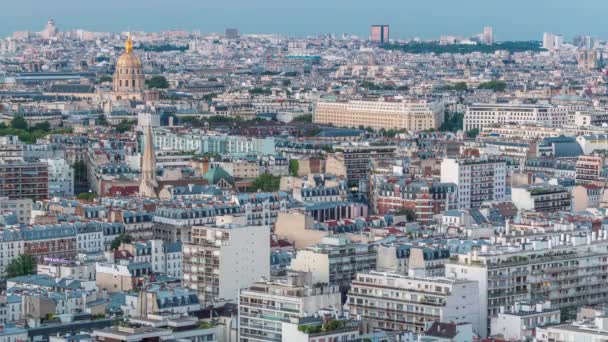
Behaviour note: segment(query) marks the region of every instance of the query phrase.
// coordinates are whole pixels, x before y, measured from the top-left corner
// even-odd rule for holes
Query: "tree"
[[[313,118],[312,114],[304,114],[306,115],[301,115],[294,118],[292,121],[293,122],[311,123],[313,119]]]
[[[131,130],[134,125],[135,125],[136,121],[134,120],[128,120],[124,119],[117,125],[116,130],[120,133],[124,133]]]
[[[289,79],[285,79],[282,81],[282,85],[286,87],[290,86],[291,85],[291,81]]]
[[[100,77],[98,81],[99,83],[103,83],[112,82],[113,80],[114,79],[110,76],[108,75],[104,75]]]
[[[33,131],[38,130],[45,131],[47,132],[51,130],[51,126],[49,122],[47,121],[45,121],[43,122],[35,124],[31,129]]]
[[[268,173],[264,173],[255,179],[252,186],[252,190],[256,191],[259,190],[266,192],[278,191],[280,186],[280,182],[281,176],[274,176]]]
[[[444,121],[441,126],[440,129],[442,131],[446,131],[455,132],[463,128],[463,123],[464,113],[454,112],[446,112]]]
[[[492,80],[492,81],[481,83],[478,88],[479,89],[487,90],[491,90],[495,92],[504,92],[506,89],[506,82],[497,80]]]
[[[146,81],[147,86],[148,88],[165,89],[169,88],[169,84],[165,77],[160,75],[156,75],[158,76],[153,76],[151,79]]]
[[[17,257],[11,260],[8,265],[6,270],[8,278],[13,277],[35,274],[36,272],[36,259],[31,255],[26,254],[22,254]]]
[[[109,121],[108,123],[106,116],[102,114],[102,115],[99,116],[96,121],[97,121],[97,124],[101,126],[105,126],[109,125]]]
[[[406,216],[407,221],[410,222],[415,221],[416,219],[416,214],[414,210],[414,209],[407,207],[406,207],[398,209],[395,213],[395,215],[402,215]]]
[[[15,116],[11,121],[11,127],[15,129],[27,130],[28,128],[28,124],[26,120],[23,117],[19,116]]]
[[[298,175],[299,165],[299,161],[296,159],[291,159],[289,163],[289,167],[290,173],[292,176],[297,177]]]
[[[472,138],[476,138],[479,134],[479,130],[478,128],[474,128],[466,132],[467,137]]]
[[[467,83],[465,82],[459,82],[453,85],[453,89],[456,91],[467,91],[468,89]]]
[[[88,192],[84,192],[77,195],[77,199],[82,200],[90,201],[96,198],[97,196],[97,194],[96,193]]]
[[[132,241],[132,237],[129,235],[122,233],[112,241],[111,246],[111,250],[117,250],[123,242],[124,243],[131,243]]]

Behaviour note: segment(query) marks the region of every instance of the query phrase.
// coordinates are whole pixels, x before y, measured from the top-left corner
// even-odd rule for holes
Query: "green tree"
[[[77,199],[81,200],[85,200],[90,201],[96,198],[97,196],[97,194],[92,192],[84,192],[77,195]]]
[[[289,167],[290,173],[292,176],[297,177],[298,175],[299,165],[299,161],[296,159],[291,159],[289,163]]]
[[[280,186],[280,182],[281,176],[274,176],[268,173],[264,173],[255,179],[252,186],[252,190],[256,191],[260,190],[265,192],[269,192],[278,191]]]
[[[287,79],[285,79],[282,81],[282,85],[286,87],[290,86],[291,84],[291,80]]]
[[[218,93],[211,93],[203,95],[202,99],[208,102],[211,102],[216,96],[217,98]]]
[[[476,138],[479,134],[480,132],[478,128],[474,128],[466,132],[467,137],[470,138]]]
[[[165,77],[160,75],[157,75],[146,81],[146,84],[148,88],[153,89],[151,88],[161,89],[165,89],[169,88],[169,84]]]
[[[121,244],[122,243],[131,243],[132,241],[132,237],[129,235],[122,233],[112,241],[111,246],[111,250],[117,250]]]
[[[26,120],[23,117],[19,116],[15,116],[11,121],[11,127],[15,129],[27,130],[28,128],[28,124]]]
[[[99,78],[98,83],[103,83],[112,82],[113,80],[114,79],[110,76],[108,75],[104,75]]]
[[[36,272],[36,259],[31,255],[26,254],[22,254],[17,257],[11,260],[8,265],[6,271],[8,278],[14,277],[35,274]]]
[[[45,131],[47,132],[51,130],[51,126],[49,122],[47,121],[43,121],[45,122],[38,123],[31,127],[30,129],[31,131],[40,130]]]
[[[124,133],[131,130],[134,125],[135,125],[136,121],[134,120],[128,120],[124,119],[116,126],[116,130],[120,133]]]
[[[441,131],[445,131],[456,132],[463,128],[463,123],[464,113],[454,112],[446,112],[444,120],[440,128]]]
[[[304,114],[306,115],[301,115],[293,119],[292,122],[296,122],[311,123],[313,119],[313,115],[311,114]]]
[[[109,121],[108,123],[106,116],[102,114],[102,115],[99,116],[96,121],[97,121],[96,123],[101,126],[107,126],[109,125]]]
[[[478,88],[479,89],[491,90],[495,92],[504,92],[506,89],[506,82],[497,80],[492,80],[492,81],[481,83]]]
[[[407,207],[406,207],[398,209],[395,213],[395,215],[405,215],[408,222],[412,222],[416,220],[416,214],[414,210],[414,209]]]

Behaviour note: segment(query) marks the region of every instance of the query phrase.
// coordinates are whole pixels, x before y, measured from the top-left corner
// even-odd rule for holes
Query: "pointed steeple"
[[[139,191],[139,195],[145,197],[150,197],[157,198],[157,190],[158,184],[156,180],[156,161],[154,148],[152,127],[148,124],[144,138],[144,151],[141,166],[141,175]]]

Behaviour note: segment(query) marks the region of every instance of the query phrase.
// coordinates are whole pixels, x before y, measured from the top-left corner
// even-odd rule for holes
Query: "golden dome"
[[[133,43],[129,34],[125,43],[125,52],[117,59],[116,67],[123,68],[138,68],[142,65],[141,61],[137,56],[133,54]]]

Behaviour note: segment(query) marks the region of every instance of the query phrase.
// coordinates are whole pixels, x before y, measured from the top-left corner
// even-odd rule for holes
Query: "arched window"
[[[125,73],[128,74],[129,72],[128,71],[130,70],[126,69],[125,68]]]

